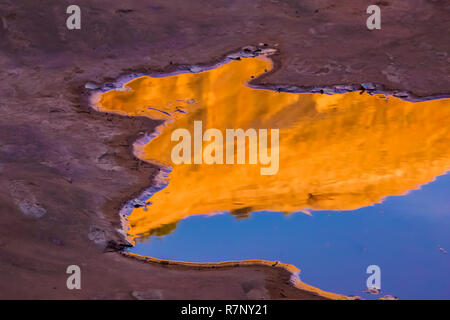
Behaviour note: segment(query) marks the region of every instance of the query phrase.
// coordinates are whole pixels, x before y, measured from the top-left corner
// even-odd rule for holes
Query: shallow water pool
[[[388,293],[403,299],[450,299],[450,254],[445,253],[450,247],[450,192],[450,175],[448,174],[407,195],[389,197],[381,204],[345,212],[313,211],[310,216],[303,213],[284,214],[269,212],[256,212],[245,218],[224,214],[209,216],[193,216],[180,221],[173,232],[162,237],[152,236],[145,242],[139,242],[130,251],[138,254],[172,260],[207,262],[254,259],[275,260],[295,265],[300,268],[302,281],[327,291],[349,295],[357,295],[369,299],[378,298]],[[362,292],[366,287],[366,267],[374,264],[381,267],[381,295],[372,295]]]

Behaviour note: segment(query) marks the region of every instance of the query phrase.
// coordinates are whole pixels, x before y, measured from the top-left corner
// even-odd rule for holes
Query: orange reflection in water
[[[445,99],[416,103],[408,102],[394,97],[374,96],[358,92],[332,95],[283,93],[247,87],[246,82],[272,68],[272,63],[268,58],[258,57],[234,61],[208,71],[155,78],[146,76],[131,81],[124,86],[129,90],[112,90],[101,95],[97,104],[100,110],[133,116],[142,115],[158,119],[168,119],[159,129],[160,134],[144,146],[135,144],[134,151],[140,159],[173,167],[168,186],[154,195],[147,209],[135,208],[130,216],[130,235],[137,236],[192,215],[228,211],[240,212],[262,210],[290,212],[312,209],[341,210],[352,210],[379,202],[386,196],[402,194],[432,180],[450,169],[450,100]],[[260,175],[260,165],[171,164],[171,150],[178,142],[171,142],[171,132],[177,128],[188,128],[191,132],[195,120],[203,120],[203,130],[210,128],[224,129],[279,128],[279,172],[274,175]]]

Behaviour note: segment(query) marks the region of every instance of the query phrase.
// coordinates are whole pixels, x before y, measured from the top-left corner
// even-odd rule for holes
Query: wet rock
[[[331,88],[322,88],[321,91],[321,93],[326,94],[330,94],[328,95],[335,94],[335,90]]]
[[[246,46],[241,49],[245,52],[252,52],[252,53],[258,50],[255,46]]]
[[[87,89],[94,90],[99,88],[99,86],[91,82],[87,82],[85,85],[86,90]]]
[[[266,48],[267,49],[262,49],[260,53],[263,54],[267,55],[271,55],[276,53],[276,49]]]
[[[113,240],[109,240],[105,249],[106,252],[115,252],[122,251],[127,248],[132,247],[132,245],[128,243],[120,243]]]
[[[376,86],[372,83],[362,83],[361,86],[363,89],[368,90],[375,90],[376,88]]]
[[[295,92],[298,88],[295,86],[289,86],[279,85],[276,90],[279,92]]]
[[[290,87],[286,87],[285,90],[287,92],[294,92],[298,90],[299,89],[295,86],[288,86]]]
[[[335,91],[338,92],[345,92],[352,91],[354,90],[353,86],[349,85],[336,85],[335,87]]]
[[[104,86],[105,89],[113,89],[117,87],[112,83],[105,83]]]
[[[233,53],[228,55],[227,54],[227,58],[235,60],[240,60],[241,56],[239,53]]]
[[[148,289],[150,290],[142,291],[132,291],[131,294],[135,299],[140,300],[159,300],[163,299],[163,295],[161,290],[153,289]]]
[[[198,66],[193,66],[189,67],[190,72],[194,73],[198,73],[202,71],[202,68]]]
[[[130,201],[131,205],[135,208],[143,207],[146,206],[146,202],[142,200],[135,198]]]
[[[393,95],[396,97],[402,98],[407,97],[410,95],[407,92],[403,91],[398,91],[400,92],[395,92]]]

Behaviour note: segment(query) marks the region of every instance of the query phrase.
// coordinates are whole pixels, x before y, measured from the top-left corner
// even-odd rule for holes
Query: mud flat
[[[275,58],[276,70],[259,80],[262,85],[290,85],[298,87],[346,85],[356,86],[365,83],[383,84],[386,89],[409,92],[419,97],[449,94],[448,61],[449,43],[441,40],[449,28],[448,5],[443,1],[386,2],[382,32],[369,32],[365,27],[365,8],[357,1],[345,1],[337,7],[332,1],[262,3],[249,1],[233,5],[202,0],[185,8],[180,2],[156,1],[150,6],[143,0],[112,4],[108,1],[78,1],[83,13],[82,30],[70,31],[65,28],[65,2],[32,3],[25,1],[5,1],[0,8],[1,24],[0,110],[3,116],[0,120],[0,223],[0,297],[35,299],[130,299],[141,298],[188,299],[265,298],[316,299],[320,297],[292,286],[289,272],[268,266],[225,267],[218,269],[151,264],[124,257],[117,252],[125,246],[117,213],[126,201],[146,189],[158,171],[156,167],[142,162],[132,156],[131,144],[146,132],[152,131],[160,122],[142,118],[129,118],[92,111],[88,104],[86,83],[101,85],[132,73],[172,72],[184,65],[209,65],[222,61],[225,56],[245,46],[265,43],[280,50]],[[66,289],[66,267],[73,264],[80,265],[82,272],[82,290],[72,291]]]

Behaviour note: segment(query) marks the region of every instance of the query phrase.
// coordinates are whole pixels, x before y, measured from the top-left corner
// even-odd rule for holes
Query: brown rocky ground
[[[290,285],[288,273],[280,269],[263,266],[228,267],[211,270],[144,263],[118,254],[111,247],[112,242],[120,246],[118,210],[123,202],[150,184],[157,169],[133,159],[130,144],[143,132],[151,131],[156,123],[150,119],[129,118],[97,113],[89,108],[84,84],[89,81],[104,83],[135,70],[156,72],[172,69],[181,64],[206,64],[215,62],[244,46],[263,42],[280,49],[275,58],[278,69],[259,81],[265,84],[278,84],[304,86],[369,83],[381,83],[388,89],[410,91],[418,97],[450,93],[449,56],[450,4],[444,0],[377,1],[382,8],[382,30],[367,31],[365,8],[376,1],[311,1],[224,1],[134,1],[77,1],[82,10],[82,29],[70,31],[65,27],[65,9],[72,1],[0,1],[0,112],[0,298],[61,298],[65,299],[90,298],[237,298],[318,298]],[[82,268],[82,290],[67,290],[65,269],[73,263]]]

